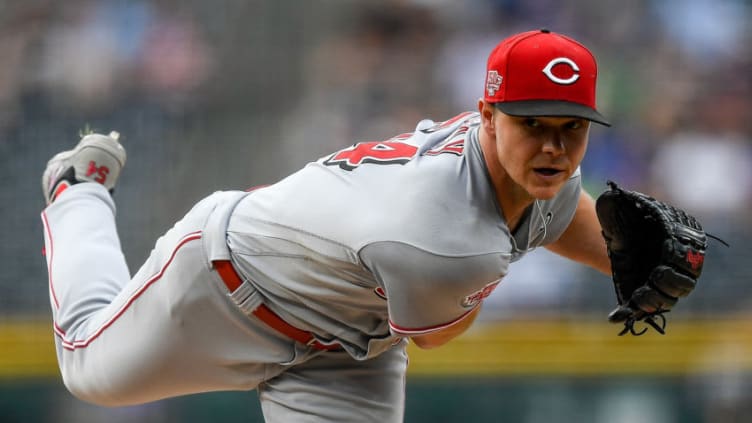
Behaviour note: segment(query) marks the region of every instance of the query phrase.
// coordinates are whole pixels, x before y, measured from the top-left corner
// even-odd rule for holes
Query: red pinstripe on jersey
[[[389,325],[391,329],[396,335],[405,336],[411,336],[424,334],[441,330],[449,327],[457,323],[466,317],[480,305],[476,305],[476,306],[464,313],[456,319],[447,323],[419,328],[412,328],[402,327],[395,324],[389,319]]]

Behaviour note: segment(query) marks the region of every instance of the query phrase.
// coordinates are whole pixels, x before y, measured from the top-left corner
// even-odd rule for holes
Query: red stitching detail
[[[464,313],[456,319],[452,321],[443,324],[418,328],[412,328],[400,327],[393,323],[391,319],[389,321],[389,325],[393,332],[397,333],[399,335],[410,336],[419,335],[427,333],[434,332],[451,326],[457,323],[462,320],[469,315],[472,311],[476,309],[480,304],[476,304],[473,308]]]

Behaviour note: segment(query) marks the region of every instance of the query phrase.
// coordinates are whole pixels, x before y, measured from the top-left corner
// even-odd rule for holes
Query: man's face
[[[580,164],[584,156],[587,146],[590,122],[584,119],[569,117],[513,117],[496,110],[494,114],[497,158],[499,162],[513,182],[535,199],[550,199],[558,192]]]

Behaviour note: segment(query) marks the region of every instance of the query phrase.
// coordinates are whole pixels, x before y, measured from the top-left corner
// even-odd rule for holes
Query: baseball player
[[[580,163],[586,151],[590,122],[609,124],[595,108],[596,62],[591,52],[575,40],[544,30],[520,33],[501,41],[489,56],[484,91],[476,112],[465,112],[443,122],[421,121],[414,130],[386,140],[363,142],[321,158],[274,184],[254,190],[216,192],[203,199],[158,240],[150,256],[135,275],[129,275],[118,241],[112,192],[127,156],[116,135],[88,134],[74,148],[50,159],[41,183],[48,206],[42,214],[58,362],[66,388],[81,399],[105,406],[136,404],[179,395],[211,391],[256,389],[267,422],[398,422],[403,420],[408,341],[422,348],[439,347],[464,332],[473,322],[483,301],[506,276],[509,264],[541,246],[610,275],[610,266],[592,198],[581,189]]]

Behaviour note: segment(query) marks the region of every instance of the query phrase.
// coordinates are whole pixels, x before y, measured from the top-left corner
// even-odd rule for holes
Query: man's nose
[[[554,131],[551,131],[545,134],[545,138],[543,142],[542,149],[544,153],[555,154],[560,154],[564,152],[565,148],[562,137],[559,133]]]

